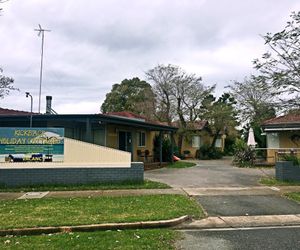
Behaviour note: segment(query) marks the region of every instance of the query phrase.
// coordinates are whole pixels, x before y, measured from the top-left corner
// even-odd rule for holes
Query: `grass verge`
[[[172,165],[172,163],[167,165],[167,168],[187,168],[192,167],[196,165],[196,163],[189,162],[183,161],[176,161],[178,162],[174,162]]]
[[[178,239],[180,234],[176,231],[164,229],[153,229],[149,230],[144,230],[106,231],[86,233],[75,233],[33,236],[27,236],[7,238],[8,237],[0,238],[0,249],[11,249],[15,250],[24,249],[45,249],[49,250],[60,249],[131,249],[157,249],[168,250],[175,249],[174,244],[175,240]]]
[[[130,182],[118,183],[110,183],[102,184],[104,183],[96,184],[98,183],[93,184],[89,184],[67,185],[39,185],[19,187],[12,188],[10,187],[0,186],[0,192],[20,192],[43,191],[63,191],[86,190],[105,190],[138,189],[166,189],[171,187],[166,184],[162,183],[148,180],[143,181],[145,182],[137,183]]]
[[[0,202],[0,229],[47,226],[61,226],[105,223],[122,222],[153,221],[173,218],[188,215],[198,218],[204,217],[204,213],[194,200],[182,195],[147,195],[143,196],[102,197],[86,198],[48,198],[29,200],[9,200]]]
[[[273,178],[269,177],[264,177],[260,179],[259,183],[264,185],[271,186],[296,186],[300,185],[300,182],[290,181],[279,181],[275,179],[277,178],[271,177]]]
[[[300,192],[291,192],[293,193],[289,193],[285,194],[286,198],[287,196],[288,198],[293,200],[299,203],[300,203]]]

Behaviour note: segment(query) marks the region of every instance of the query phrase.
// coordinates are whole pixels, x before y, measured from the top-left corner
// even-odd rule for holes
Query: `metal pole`
[[[41,54],[41,58],[40,73],[40,77],[39,94],[39,100],[38,109],[38,113],[40,113],[41,105],[41,91],[42,85],[43,69],[43,62],[44,46],[44,33],[45,31],[49,32],[52,30],[42,29],[42,28],[40,24],[39,25],[39,29],[34,29],[34,30],[39,32],[38,35],[38,36],[42,35],[42,39]]]
[[[30,121],[30,129],[32,126],[32,121],[33,107],[33,99],[32,95],[28,92],[26,92],[26,97],[30,96],[31,100],[31,106]]]
[[[42,41],[41,54],[41,58],[40,73],[40,78],[39,93],[39,98],[38,113],[40,113],[41,103],[41,94],[42,82],[43,66],[43,54],[44,48],[43,50],[44,44],[44,31],[42,31]]]
[[[31,107],[30,120],[30,128],[32,128],[32,117],[33,113],[32,115],[33,109],[33,99],[32,95],[30,95],[31,101]]]

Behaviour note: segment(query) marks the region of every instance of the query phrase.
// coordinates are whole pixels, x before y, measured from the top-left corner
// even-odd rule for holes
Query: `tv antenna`
[[[51,32],[51,30],[43,29],[40,24],[38,24],[39,28],[37,29],[35,29],[33,30],[38,32],[38,36],[41,36],[42,34],[42,41],[41,52],[41,56],[40,73],[40,77],[39,94],[38,111],[38,113],[40,113],[41,101],[41,92],[42,84],[43,68],[43,62],[44,46],[44,32]]]

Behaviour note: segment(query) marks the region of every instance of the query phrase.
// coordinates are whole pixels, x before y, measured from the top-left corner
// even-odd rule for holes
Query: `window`
[[[217,148],[221,148],[222,146],[222,139],[218,138],[220,139],[216,139],[215,144],[216,149]]]
[[[193,136],[192,139],[192,147],[195,148],[200,148],[200,142],[201,144],[200,136]]]
[[[279,145],[279,138],[278,133],[267,133],[267,148],[277,148],[281,147]]]
[[[145,147],[146,143],[146,136],[145,132],[138,132],[138,146],[141,147]]]

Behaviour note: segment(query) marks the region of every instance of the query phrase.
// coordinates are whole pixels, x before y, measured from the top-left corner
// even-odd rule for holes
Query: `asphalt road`
[[[296,214],[300,214],[300,205],[296,202],[280,196],[270,195],[249,195],[245,196],[235,195],[234,196],[230,195],[231,196],[200,196],[195,199],[202,205],[202,206],[208,214],[210,216],[226,216],[265,215],[277,215]]]
[[[247,229],[211,230],[213,231],[205,230],[199,231],[195,230],[191,231],[182,231],[185,237],[182,241],[178,242],[177,247],[178,249],[193,250],[295,250],[300,249],[300,227],[286,227],[284,228],[255,228]]]
[[[145,173],[145,178],[155,181],[163,182],[175,188],[191,188],[222,187],[234,187],[257,186],[258,182],[261,177],[269,176],[273,177],[275,173],[274,169],[245,168],[238,168],[231,165],[231,159],[223,159],[219,160],[195,161],[198,166],[182,169],[169,169],[165,168],[147,171]]]

